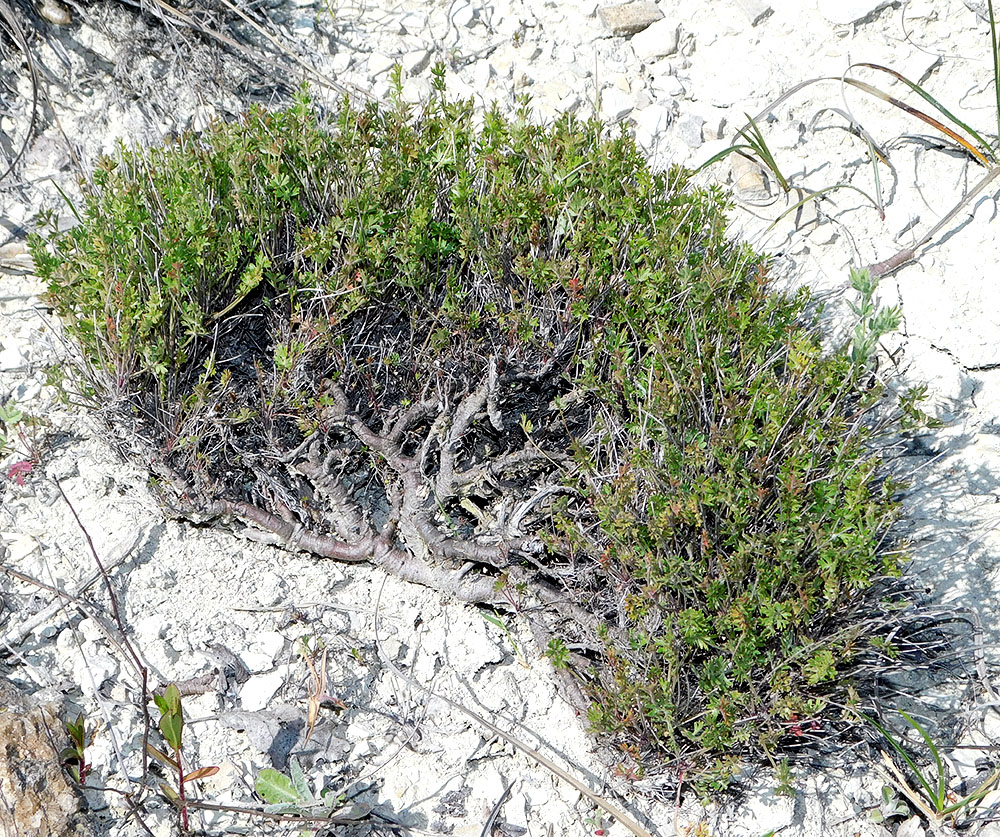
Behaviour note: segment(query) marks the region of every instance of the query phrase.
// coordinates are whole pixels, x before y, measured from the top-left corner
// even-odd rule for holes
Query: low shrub
[[[897,514],[894,483],[882,477],[870,441],[878,396],[866,350],[823,352],[806,291],[789,298],[770,288],[766,260],[725,237],[727,202],[721,191],[693,187],[683,169],[652,172],[629,137],[565,114],[547,128],[531,123],[527,102],[511,120],[492,109],[476,129],[472,105],[446,101],[440,68],[431,102],[414,116],[397,94],[388,109],[348,105],[322,121],[305,94],[283,112],[259,111],[158,148],[122,150],[99,165],[85,188],[78,226],[31,242],[56,310],[80,348],[86,388],[115,432],[152,470],[167,507],[200,520],[242,520],[278,543],[343,560],[363,560],[467,600],[525,611],[555,664],[575,671],[591,698],[590,721],[642,764],[658,752],[684,776],[721,777],[732,755],[771,754],[804,736],[819,736],[842,706],[864,695],[898,598],[879,583],[899,570],[885,538]]]

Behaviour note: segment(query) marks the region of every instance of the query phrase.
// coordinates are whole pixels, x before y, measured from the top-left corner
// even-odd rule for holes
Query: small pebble
[[[73,21],[69,9],[54,0],[42,0],[38,7],[38,12],[41,17],[50,23],[57,25],[68,25]]]

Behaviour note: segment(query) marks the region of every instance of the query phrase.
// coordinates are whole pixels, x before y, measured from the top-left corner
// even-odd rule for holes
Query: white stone
[[[923,827],[919,816],[914,815],[909,818],[900,824],[896,831],[896,837],[925,837],[926,833]]]
[[[243,710],[251,712],[264,709],[285,683],[285,672],[280,669],[271,672],[251,676],[243,685],[240,691],[240,705]]]
[[[750,22],[752,26],[756,26],[765,20],[773,13],[773,9],[768,5],[758,0],[736,0],[737,4]]]
[[[472,71],[473,83],[478,90],[484,91],[492,80],[496,75],[493,65],[489,60],[481,60],[475,64]]]
[[[89,694],[101,689],[104,683],[114,677],[118,672],[119,667],[117,661],[105,650],[90,643],[84,643],[77,653],[73,660],[73,677],[75,682]]]
[[[292,26],[292,33],[301,38],[306,38],[314,34],[315,28],[315,17],[307,15],[303,15],[296,18]]]
[[[450,21],[455,27],[464,28],[469,28],[478,18],[478,10],[471,0],[466,0],[466,2],[457,4],[453,7],[450,16]]]
[[[285,649],[286,644],[286,640],[283,634],[275,631],[263,631],[255,635],[252,648],[266,655],[273,661],[277,658],[280,653]]]
[[[656,99],[679,99],[684,97],[686,91],[682,83],[675,74],[659,73],[652,76],[651,87],[652,92]]]
[[[344,48],[333,55],[331,61],[331,69],[335,75],[343,75],[354,65],[355,61],[354,55],[351,50]]]
[[[652,104],[638,111],[633,111],[631,117],[636,125],[636,136],[642,145],[647,146],[670,126],[672,118],[672,114],[669,108],[659,104]]]
[[[0,543],[6,545],[8,552],[5,560],[16,567],[40,548],[36,539],[29,535],[10,532],[0,533]],[[4,554],[0,549],[0,558]]]
[[[399,26],[401,34],[417,35],[421,34],[427,27],[428,19],[426,14],[411,11],[404,14],[399,20]]]
[[[431,83],[425,79],[421,78],[407,80],[404,84],[402,92],[403,101],[411,105],[420,105],[424,104],[429,100],[432,90]]]
[[[617,122],[629,115],[634,107],[634,101],[632,96],[615,87],[608,87],[603,90],[601,94],[600,117],[606,122]]]
[[[907,5],[906,14],[909,19],[934,20],[938,19],[938,11],[937,4],[931,0],[910,0]]]
[[[632,35],[643,30],[658,20],[662,19],[664,15],[655,4],[646,0],[636,0],[632,2],[607,6],[597,10],[602,22],[615,36]]]
[[[573,92],[569,85],[560,80],[552,80],[536,86],[533,93],[533,100],[536,105],[543,107],[551,111],[559,110],[559,103]]]
[[[286,581],[278,574],[269,570],[261,573],[256,588],[257,600],[261,606],[268,607],[277,605],[284,601],[287,590]]]
[[[829,22],[839,25],[847,25],[864,19],[883,8],[891,4],[892,0],[818,0],[818,10]]]
[[[0,350],[0,372],[17,371],[23,368],[27,365],[27,359],[20,349],[15,346],[11,345]]]
[[[106,637],[104,631],[96,623],[93,618],[86,618],[79,623],[78,630],[85,641],[92,643],[96,643],[106,641]]]
[[[15,401],[19,403],[25,403],[33,401],[40,396],[45,387],[41,382],[36,379],[31,379],[18,386],[14,394]]]
[[[433,54],[431,50],[427,49],[421,49],[407,53],[402,59],[401,63],[405,71],[411,75],[415,75],[424,71],[430,63]]]
[[[396,62],[394,59],[382,53],[373,53],[368,57],[367,71],[370,78],[375,78],[382,74],[387,72],[393,67]]]
[[[680,119],[675,126],[676,133],[690,148],[695,149],[701,146],[704,140],[702,133],[702,129],[705,123],[703,118],[695,114],[688,114]]]
[[[645,63],[676,53],[679,45],[679,28],[676,22],[669,19],[662,19],[652,24],[647,28],[633,36],[631,43],[637,57]]]
[[[161,616],[156,614],[150,614],[135,621],[131,626],[135,633],[140,647],[144,647],[148,644],[162,639],[166,636],[171,624]]]

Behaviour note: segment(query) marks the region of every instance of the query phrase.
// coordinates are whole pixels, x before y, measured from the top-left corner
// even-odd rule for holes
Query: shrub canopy
[[[770,289],[765,260],[725,238],[727,200],[718,190],[692,188],[685,171],[652,172],[629,137],[565,114],[547,128],[491,110],[476,129],[471,104],[445,101],[440,71],[433,100],[414,117],[397,96],[391,108],[344,106],[322,123],[305,95],[279,113],[259,111],[158,148],[127,150],[101,162],[86,187],[78,226],[32,245],[56,309],[81,347],[90,392],[119,434],[156,473],[166,504],[189,515],[240,519],[270,532],[276,541],[344,560],[365,559],[472,601],[526,607],[555,665],[574,669],[592,699],[591,721],[640,761],[655,751],[707,768],[722,754],[773,751],[826,712],[831,695],[845,701],[878,629],[873,581],[897,569],[881,543],[897,511],[867,444],[868,376],[844,351],[823,354],[804,291],[791,299]]]

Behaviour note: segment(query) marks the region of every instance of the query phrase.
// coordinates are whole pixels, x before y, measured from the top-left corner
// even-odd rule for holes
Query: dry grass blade
[[[312,76],[329,88],[348,95],[350,92],[345,86],[338,83],[308,64],[290,50],[275,37],[251,18],[244,12],[228,0],[219,0],[222,4],[236,14],[275,46],[281,52]]]
[[[193,18],[162,0],[153,0],[161,12],[174,18],[190,28],[240,52],[249,55],[247,48],[233,39],[201,24]]]
[[[996,100],[996,115],[998,131],[998,142],[1000,142],[1000,45],[997,40],[996,23],[992,0],[987,0],[991,35],[991,47],[993,66],[993,76]]]
[[[947,118],[968,133],[980,144],[981,148],[985,148],[991,159],[996,160],[988,143],[970,126],[958,118],[919,85],[909,80],[895,70],[878,64],[865,62],[859,62],[851,66],[865,67],[889,74],[910,88]],[[907,105],[902,108],[920,118],[924,118],[920,111],[910,110]],[[928,117],[929,123],[943,130],[938,122]],[[961,144],[973,153],[979,155],[976,151],[963,143]],[[897,102],[891,98],[886,100],[900,106]]]
[[[990,167],[991,162],[984,154],[965,138],[935,118],[924,112],[907,104],[876,87],[860,80],[845,77],[842,82],[857,88],[898,108],[930,125],[947,136],[971,154],[978,161],[986,167]]]
[[[884,261],[871,265],[867,268],[874,276],[879,277],[888,275],[916,258],[917,252],[928,243],[957,216],[962,209],[973,199],[987,188],[1000,174],[1000,166],[994,166],[976,185],[970,192],[966,195],[933,227],[912,247],[900,251]]]
[[[32,92],[32,109],[30,121],[20,148],[5,171],[0,176],[0,183],[12,172],[26,151],[37,118],[39,85],[36,65],[23,31],[18,22],[10,5],[4,0],[0,0],[0,19],[7,27],[14,41],[22,52],[28,67],[31,78]]]
[[[815,130],[815,126],[818,119],[822,114],[828,111],[838,115],[848,122],[848,128],[849,132],[863,139],[870,147],[875,157],[889,168],[893,169],[887,153],[874,139],[864,127],[846,111],[840,108],[829,106],[821,109],[815,113],[809,127],[810,131]]]

